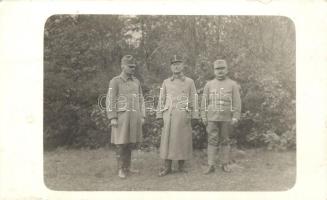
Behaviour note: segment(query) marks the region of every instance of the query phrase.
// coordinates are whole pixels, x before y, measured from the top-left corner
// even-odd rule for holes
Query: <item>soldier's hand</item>
[[[118,122],[117,119],[113,118],[115,119],[111,119],[111,124],[109,124],[113,127],[117,127],[118,126]]]
[[[145,122],[145,118],[143,116],[141,119],[141,123],[143,126]]]
[[[238,123],[238,119],[236,118],[232,118],[231,124],[234,125],[236,125]]]
[[[209,125],[208,124],[208,122],[206,118],[202,118],[202,121],[205,126]]]

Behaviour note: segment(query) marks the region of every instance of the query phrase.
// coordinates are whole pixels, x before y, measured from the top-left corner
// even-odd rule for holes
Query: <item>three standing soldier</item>
[[[230,145],[229,136],[232,130],[232,126],[239,120],[241,111],[241,102],[238,84],[227,77],[228,70],[226,60],[216,60],[214,63],[214,70],[215,78],[207,83],[205,86],[201,103],[201,116],[202,120],[206,126],[206,128],[208,135],[208,145],[207,149],[208,159],[208,167],[204,173],[207,174],[214,172],[215,168],[215,160],[218,147],[220,144],[222,167],[223,171],[230,172],[231,170],[229,163]]]
[[[200,118],[197,108],[197,95],[194,81],[183,74],[184,66],[183,58],[176,55],[171,59],[171,70],[173,74],[170,78],[164,80],[160,91],[159,102],[157,112],[157,119],[161,120],[163,124],[160,146],[160,158],[164,160],[164,168],[159,172],[159,176],[164,176],[172,172],[172,160],[178,161],[178,171],[185,172],[185,160],[191,159],[193,150],[192,143],[192,120]],[[111,130],[111,143],[116,144],[116,154],[118,169],[118,177],[125,178],[128,173],[137,172],[131,168],[131,156],[132,150],[135,144],[142,141],[142,128],[145,118],[145,109],[141,86],[139,81],[134,77],[135,67],[136,67],[135,60],[132,55],[127,55],[122,58],[121,63],[122,73],[114,78],[110,81],[106,104],[108,117],[110,121]],[[239,120],[241,111],[241,102],[238,84],[227,76],[228,70],[226,60],[215,60],[214,66],[215,79],[208,81],[204,88],[201,104],[201,118],[206,127],[208,135],[208,167],[204,173],[207,174],[214,172],[215,168],[215,160],[219,145],[222,155],[221,159],[223,163],[222,168],[226,173],[231,171],[229,164],[230,145],[229,136],[232,130],[232,126]]]
[[[197,108],[197,101],[196,103],[197,95],[195,85],[193,79],[186,77],[183,73],[184,68],[183,57],[175,55],[171,60],[171,70],[173,74],[171,77],[163,81],[162,87],[160,92],[157,116],[158,119],[163,120],[163,126],[160,145],[160,156],[164,161],[164,168],[159,172],[159,176],[164,176],[172,172],[172,161],[174,160],[178,161],[178,171],[182,172],[186,172],[184,166],[185,161],[191,158],[193,149],[192,146],[192,133],[191,120],[199,118]]]
[[[110,121],[111,131],[111,143],[116,144],[116,154],[118,169],[118,176],[121,178],[125,178],[128,173],[138,172],[135,170],[131,169],[131,154],[135,144],[142,141],[142,124],[144,123],[145,115],[144,101],[140,82],[134,77],[135,67],[136,67],[135,60],[132,55],[125,55],[121,60],[121,67],[122,71],[120,75],[113,78],[110,82],[106,102],[107,115]]]

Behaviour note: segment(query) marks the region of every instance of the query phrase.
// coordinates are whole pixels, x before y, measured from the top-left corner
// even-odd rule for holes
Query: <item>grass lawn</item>
[[[294,186],[296,175],[296,151],[278,152],[267,151],[262,149],[239,151],[234,151],[233,157],[236,162],[232,165],[233,173],[224,173],[219,167],[212,175],[203,175],[202,173],[206,164],[206,155],[205,151],[194,151],[193,159],[186,163],[188,173],[173,173],[164,177],[158,177],[157,174],[162,164],[157,151],[150,152],[136,151],[133,152],[133,167],[140,169],[140,174],[131,175],[126,179],[122,180],[117,176],[116,169],[116,159],[113,151],[107,148],[103,148],[95,150],[72,150],[58,149],[54,151],[44,153],[44,180],[47,187],[53,190],[64,190],[69,191],[73,190],[120,191],[182,191],[275,191],[288,190]],[[176,167],[175,162],[173,167]]]

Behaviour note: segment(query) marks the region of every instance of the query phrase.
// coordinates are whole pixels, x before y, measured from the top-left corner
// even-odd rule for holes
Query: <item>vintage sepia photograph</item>
[[[296,36],[295,25],[291,19],[283,16],[253,15],[130,15],[59,14],[48,17],[44,26],[43,67],[43,176],[45,187],[57,191],[288,191],[296,184],[296,168],[297,141],[296,128]]]

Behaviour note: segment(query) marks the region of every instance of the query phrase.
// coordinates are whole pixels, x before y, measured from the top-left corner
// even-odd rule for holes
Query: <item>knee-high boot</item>
[[[125,159],[125,165],[124,167],[126,172],[129,173],[139,173],[139,170],[136,169],[131,166],[132,162],[132,147],[130,146],[128,146],[127,150],[126,148]]]
[[[208,160],[208,167],[204,172],[204,174],[208,174],[214,172],[215,168],[216,159],[216,155],[217,153],[218,147],[208,144],[207,152]]]
[[[124,146],[122,145],[116,145],[116,156],[117,164],[118,176],[121,178],[126,178],[126,175],[124,169]]]
[[[222,162],[222,167],[223,171],[227,172],[231,172],[232,171],[230,165],[230,145],[228,144],[226,145],[221,145],[221,159],[220,159]]]

